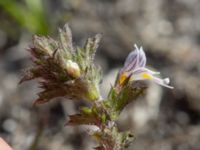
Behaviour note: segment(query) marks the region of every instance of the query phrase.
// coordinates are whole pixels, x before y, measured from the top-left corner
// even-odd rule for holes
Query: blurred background
[[[89,150],[97,144],[88,136],[84,127],[64,127],[68,115],[74,114],[83,103],[63,100],[54,101],[35,108],[31,106],[36,97],[39,90],[36,80],[19,85],[18,83],[22,74],[22,70],[31,66],[30,54],[26,50],[31,43],[32,36],[35,34],[40,35],[49,35],[57,39],[57,27],[63,27],[67,21],[72,29],[74,42],[82,47],[87,37],[94,35],[101,32],[104,36],[96,56],[96,63],[103,67],[104,79],[101,87],[102,95],[105,97],[116,76],[118,69],[122,66],[125,59],[128,54],[133,48],[134,43],[144,47],[147,57],[147,61],[148,67],[161,71],[163,77],[169,77],[171,80],[171,84],[175,89],[171,90],[152,84],[149,88],[146,94],[137,101],[131,104],[123,111],[118,122],[120,130],[131,130],[135,135],[135,140],[129,149],[140,150],[200,150],[200,33],[200,4],[199,0],[0,0],[0,115],[0,136],[4,138],[16,150]]]

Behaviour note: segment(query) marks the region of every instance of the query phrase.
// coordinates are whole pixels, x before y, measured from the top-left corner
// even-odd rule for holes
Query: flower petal
[[[135,49],[135,50],[131,52],[128,56],[125,61],[124,65],[123,69],[124,67],[124,70],[128,72],[128,71],[133,70],[136,68],[137,68],[139,60],[139,49]]]
[[[142,47],[139,48],[135,43],[134,47],[135,47],[134,51],[131,52],[128,56],[125,61],[124,66],[120,71],[118,81],[119,79],[119,84],[122,84],[125,80],[125,79],[129,78],[129,81],[146,80],[151,80],[155,82],[160,85],[165,86],[165,87],[173,89],[173,87],[168,85],[170,81],[169,78],[161,79],[153,75],[160,74],[160,72],[155,72],[151,70],[146,68],[146,56],[144,51]]]
[[[144,80],[149,80],[153,81],[158,84],[168,88],[173,89],[174,87],[168,85],[170,82],[169,78],[162,79],[157,77],[153,76],[153,74],[152,74],[147,71],[143,70],[142,72],[134,73],[132,74],[129,81],[133,81]]]
[[[134,52],[133,50],[128,56],[125,61],[124,66],[122,69],[125,73],[126,72],[132,71],[140,67],[145,67],[146,63],[146,56],[142,47],[138,48],[138,47],[135,43],[134,47],[135,46]]]
[[[158,84],[171,89],[174,89],[174,87],[168,85],[170,82],[169,78],[161,79],[157,77],[153,77],[153,81],[157,83]]]
[[[139,52],[139,65],[138,63],[139,67],[145,67],[146,63],[146,56],[144,51],[142,47],[140,47]],[[137,47],[137,45],[134,46]]]
[[[144,80],[149,80],[153,78],[153,75],[145,71],[141,72],[132,74],[129,81],[133,81]]]
[[[160,72],[156,72],[144,67],[136,69],[131,73],[136,74],[143,72],[146,72],[150,74],[155,75],[160,74]]]

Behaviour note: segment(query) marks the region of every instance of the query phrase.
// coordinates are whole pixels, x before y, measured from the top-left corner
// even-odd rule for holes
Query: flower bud
[[[80,77],[80,69],[77,63],[72,61],[73,60],[68,60],[66,63],[65,68],[68,74],[73,77],[76,78]]]

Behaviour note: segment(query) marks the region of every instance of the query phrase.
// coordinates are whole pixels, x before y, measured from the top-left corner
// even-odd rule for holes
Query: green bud
[[[85,93],[87,98],[89,101],[93,101],[98,100],[100,96],[99,93],[98,88],[94,85],[88,85],[88,91],[89,92]]]

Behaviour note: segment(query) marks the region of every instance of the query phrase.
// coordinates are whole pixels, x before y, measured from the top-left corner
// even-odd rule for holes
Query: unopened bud
[[[70,60],[69,59],[66,63],[66,66],[65,67],[67,71],[67,73],[71,76],[75,78],[78,78],[80,75],[80,69],[77,63]]]

